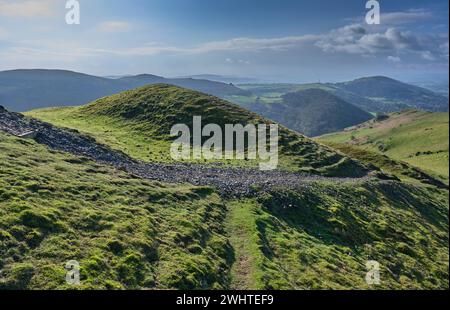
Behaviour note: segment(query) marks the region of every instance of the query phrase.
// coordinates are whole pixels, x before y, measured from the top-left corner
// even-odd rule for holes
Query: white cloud
[[[315,35],[305,35],[303,36],[295,36],[275,38],[238,38],[222,41],[208,42],[191,49],[192,52],[203,52],[226,51],[260,51],[264,50],[281,51],[308,45],[315,42],[320,37]]]
[[[100,31],[107,32],[121,32],[130,30],[132,27],[130,23],[122,21],[104,21],[106,22],[102,22],[99,26]]]
[[[401,62],[401,58],[397,56],[388,56],[387,59],[388,60],[394,63],[399,63]]]
[[[0,0],[0,15],[8,17],[18,17],[25,18],[42,17],[46,17],[51,16],[55,14],[55,10],[58,6],[57,1],[53,0],[42,0],[38,1],[28,0],[22,1],[24,0]]]
[[[317,42],[316,45],[326,52],[335,53],[339,53],[358,54],[368,56],[400,54],[419,54],[423,59],[432,60],[444,57],[445,55],[441,45],[448,41],[448,36],[426,35],[420,35],[407,31],[402,31],[393,27],[377,32],[369,31],[374,28],[367,28],[363,25],[359,24],[353,24],[332,31]]]
[[[433,18],[434,16],[433,12],[425,9],[411,9],[406,11],[386,12],[382,12],[381,14],[379,27],[385,27],[383,28],[414,23],[421,22]],[[356,17],[345,19],[346,22],[359,24],[365,22],[365,16]]]
[[[0,40],[6,38],[9,34],[7,30],[1,27],[0,28]]]
[[[429,51],[424,51],[420,53],[421,57],[426,60],[431,61],[432,61],[436,60],[435,56]]]
[[[411,23],[427,20],[433,17],[433,15],[431,11],[423,9],[411,9],[411,10],[400,12],[390,12],[381,14],[381,24],[394,25],[406,24]]]
[[[92,36],[75,41],[70,44],[66,42],[56,42],[52,39],[47,42],[40,40],[29,42],[20,41],[12,42],[14,46],[2,52],[9,53],[15,57],[19,55],[35,59],[72,57],[73,62],[80,58],[109,57],[134,57],[175,54],[188,55],[215,53],[228,64],[249,64],[248,58],[254,60],[248,53],[275,55],[281,59],[285,56],[300,55],[313,58],[326,57],[323,53],[343,54],[334,56],[341,58],[354,59],[354,55],[365,57],[379,57],[390,62],[406,64],[412,62],[448,62],[448,34],[441,35],[433,34],[425,35],[402,30],[395,26],[387,27],[371,27],[363,23],[355,23],[320,34],[311,34],[271,38],[256,38],[240,37],[227,40],[207,42],[192,46],[174,46],[161,43],[149,43],[133,47],[126,47],[115,45],[105,46],[95,40],[95,35],[101,35],[97,31],[112,32],[124,32],[132,29],[133,25],[125,21],[111,20],[98,24]],[[431,17],[431,12],[420,10],[409,10],[411,11],[387,13],[383,15],[385,23],[400,24]],[[1,11],[0,15],[8,13],[10,16],[18,13],[19,4],[27,8],[28,13],[20,12],[21,16],[29,16],[35,10],[35,6],[30,6],[30,2],[36,3],[38,1],[13,1],[14,7],[8,0],[8,11]],[[5,38],[8,32],[0,27],[0,39]],[[0,9],[5,7],[6,1],[0,0]],[[54,0],[41,0],[45,3],[53,3]]]
[[[235,64],[248,65],[252,63],[248,60],[239,59],[227,58],[226,58],[225,61],[230,64]]]

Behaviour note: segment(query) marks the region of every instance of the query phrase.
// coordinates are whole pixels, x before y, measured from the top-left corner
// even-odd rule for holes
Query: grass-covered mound
[[[183,185],[172,186],[132,178],[126,174],[105,166],[101,166],[89,160],[51,151],[36,143],[11,137],[0,132],[0,289],[105,289],[176,288],[180,289],[205,288],[228,288],[228,272],[230,261],[230,247],[221,224],[226,216],[226,210],[219,197],[209,189]],[[81,287],[68,286],[65,281],[65,264],[70,260],[78,260],[81,266]]]
[[[51,123],[55,125],[72,128],[93,136],[100,142],[122,151],[135,158],[155,162],[171,162],[170,149],[171,140],[169,136],[170,130],[173,125],[183,123],[192,126],[193,116],[202,116],[203,125],[210,123],[219,124],[223,129],[225,124],[269,123],[268,120],[228,102],[205,94],[169,85],[153,85],[140,88],[97,100],[85,106],[66,108],[56,108],[32,111],[28,115]],[[366,173],[365,168],[358,163],[334,151],[288,129],[280,126],[280,161],[279,168],[289,170],[309,172],[323,175],[346,176],[359,176]],[[257,166],[257,161],[220,161],[225,164],[247,166]]]

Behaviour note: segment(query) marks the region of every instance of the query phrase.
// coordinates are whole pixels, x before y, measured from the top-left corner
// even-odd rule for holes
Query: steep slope
[[[448,98],[423,88],[398,81],[387,77],[379,76],[362,78],[349,82],[333,84],[338,88],[372,100],[377,104],[376,108],[365,107],[371,111],[393,112],[408,108],[413,108],[431,111],[448,111],[449,107],[448,102]]]
[[[347,129],[341,132],[320,137],[319,140],[325,143],[343,144],[347,144],[367,150],[384,154],[394,159],[403,161],[433,174],[448,182],[449,156],[449,113],[434,113],[412,110],[390,114],[387,119],[379,121],[371,121],[362,125]]]
[[[266,103],[258,102],[254,104],[243,105],[251,110],[276,121],[291,129],[299,132],[308,136],[314,136],[337,131],[367,121],[372,118],[372,115],[324,90],[317,88],[312,88],[286,94],[282,96],[282,103]]]
[[[56,106],[71,106],[85,104],[99,98],[117,93],[126,90],[131,89],[149,84],[164,83],[180,86],[204,92],[221,97],[229,95],[244,95],[248,93],[235,86],[219,82],[205,80],[185,79],[168,79],[158,76],[145,74],[136,76],[129,76],[117,79],[111,79],[93,76],[80,73],[62,70],[37,70],[22,70],[0,71],[0,104],[12,111],[25,111],[38,108]]]
[[[182,123],[192,127],[193,116],[202,116],[203,125],[210,123],[218,124],[222,128],[227,124],[270,123],[266,119],[221,99],[201,93],[169,85],[152,85],[125,92],[98,100],[85,106],[59,109],[48,109],[33,111],[26,114],[59,126],[70,127],[94,136],[99,141],[138,159],[155,162],[172,162],[170,155],[170,149],[171,139],[169,135],[171,127],[176,124]],[[360,176],[367,174],[367,169],[358,163],[326,147],[320,145],[305,137],[281,127],[280,132],[280,169],[297,171],[330,176]],[[241,161],[217,160],[223,164],[246,166],[256,166],[258,162],[254,160]],[[206,163],[203,159],[199,163]]]
[[[138,179],[112,167],[98,164],[85,158],[53,151],[32,141],[15,138],[0,131],[0,289],[74,289],[65,280],[65,264],[71,260],[77,260],[81,267],[81,289],[141,289],[146,288],[161,289],[174,288],[183,289],[228,288],[231,250],[224,229],[219,225],[226,217],[226,209],[219,197],[209,189],[187,185],[172,185]]]
[[[81,289],[206,289],[239,288],[290,289],[448,289],[448,193],[431,187],[415,186],[392,181],[362,180],[348,183],[327,181],[308,182],[296,191],[281,188],[255,195],[253,199],[223,200],[210,188],[178,184],[172,185],[138,179],[111,167],[92,162],[84,158],[53,151],[30,140],[23,140],[0,132],[0,289],[74,289],[65,280],[65,263],[77,259],[81,268]],[[379,286],[368,286],[365,281],[367,260],[378,260],[381,268],[381,282]]]

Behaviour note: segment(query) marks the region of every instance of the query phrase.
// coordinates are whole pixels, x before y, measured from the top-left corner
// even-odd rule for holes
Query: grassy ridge
[[[449,113],[434,113],[412,110],[402,112],[394,113],[386,120],[375,122],[369,122],[363,125],[340,132],[319,137],[319,141],[331,144],[347,144],[367,150],[384,154],[394,159],[403,161],[433,174],[448,182],[449,172]]]
[[[129,289],[152,288],[202,289],[206,288],[347,289],[369,288],[364,280],[366,260],[373,259],[381,262],[381,286],[371,288],[408,289],[448,288],[448,193],[431,187],[408,185],[395,182],[385,183],[373,182],[341,183],[317,182],[306,184],[303,189],[296,191],[280,189],[271,193],[261,194],[253,199],[223,201],[211,189],[186,185],[170,185],[135,179],[114,169],[96,164],[85,159],[50,151],[45,147],[0,133],[0,289],[73,289],[65,283],[64,263],[75,258],[81,263],[82,289]]]
[[[75,129],[93,136],[100,142],[122,151],[133,157],[147,161],[170,162],[170,148],[171,140],[169,136],[171,125],[182,123],[192,127],[192,117],[196,115],[201,116],[203,125],[210,123],[218,124],[223,129],[226,124],[252,124],[271,123],[268,120],[228,102],[215,97],[173,86],[165,85],[152,85],[100,99],[86,106],[67,108],[56,108],[32,111],[25,114],[57,125]],[[361,175],[365,173],[365,168],[358,163],[340,154],[305,137],[280,126],[279,133],[280,137],[279,168],[289,170],[308,172],[325,175],[342,175],[346,176]],[[254,166],[258,164],[257,160],[239,161],[227,160],[201,160],[200,163],[218,162],[229,165]]]

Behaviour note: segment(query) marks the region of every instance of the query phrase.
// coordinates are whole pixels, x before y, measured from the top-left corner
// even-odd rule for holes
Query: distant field
[[[238,85],[240,88],[251,92],[251,95],[241,95],[225,96],[226,99],[237,104],[244,106],[248,104],[263,103],[267,104],[274,103],[280,103],[283,101],[281,97],[287,93],[313,88],[316,89],[321,89],[331,91],[333,87],[330,87],[324,84],[316,83],[310,83],[308,84],[242,84]]]
[[[371,121],[360,126],[349,128],[341,132],[325,135],[319,138],[319,141],[328,144],[347,144],[360,147],[366,150],[379,152],[394,159],[403,161],[440,177],[440,178],[448,181],[449,173],[449,113],[434,113],[412,110],[409,111],[394,113],[390,115],[389,119],[382,121]]]

